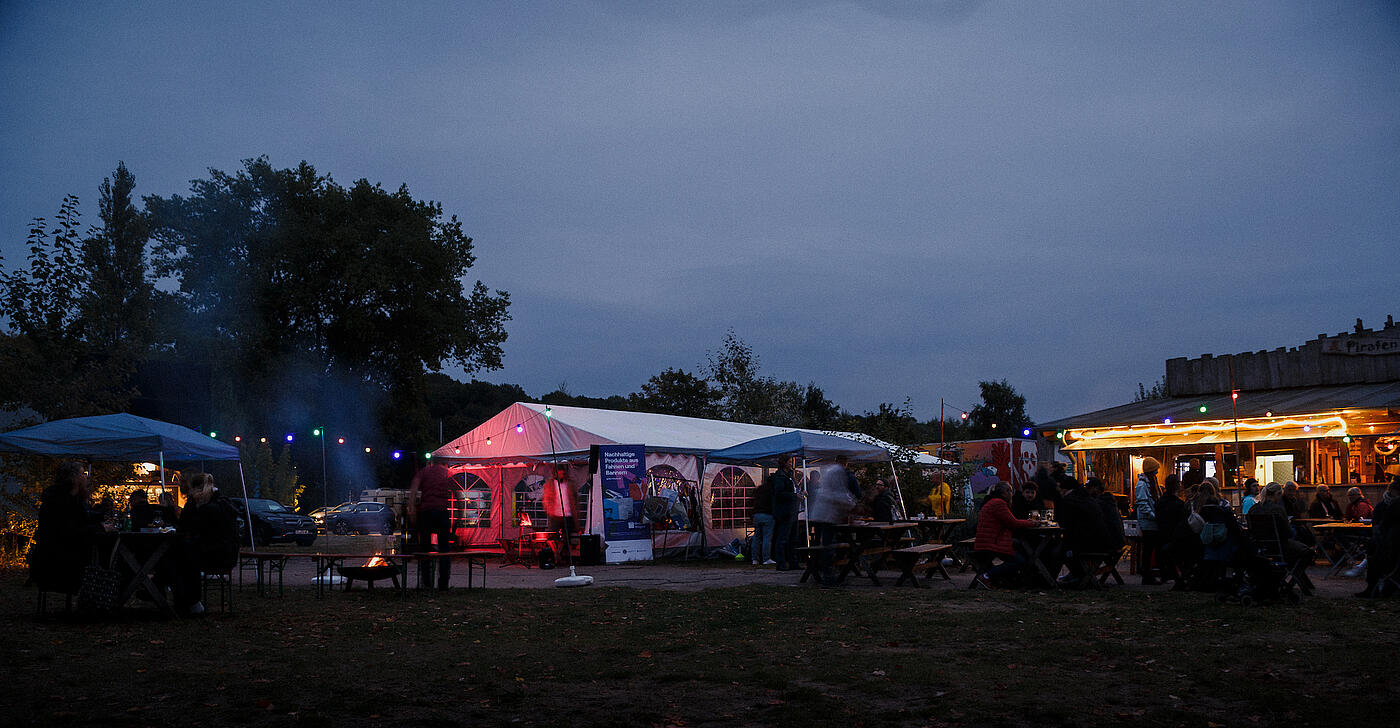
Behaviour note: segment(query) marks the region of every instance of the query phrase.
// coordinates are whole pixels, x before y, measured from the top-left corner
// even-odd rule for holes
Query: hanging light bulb
[[[515,425],[515,431],[518,433],[523,433],[523,424],[519,423]]]

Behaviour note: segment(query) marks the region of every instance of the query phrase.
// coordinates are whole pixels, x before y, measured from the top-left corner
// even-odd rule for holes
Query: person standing
[[[775,525],[773,513],[773,496],[771,479],[765,479],[762,483],[755,487],[752,492],[750,505],[753,513],[753,531],[751,551],[751,563],[757,565],[771,565],[776,563],[772,558],[772,550]]]
[[[416,550],[420,553],[450,551],[453,538],[450,522],[449,506],[454,488],[450,473],[446,467],[436,463],[431,463],[416,474],[411,482],[408,497],[408,510],[409,524],[416,532]],[[437,557],[436,584],[439,591],[446,591],[449,587],[451,564],[450,557]],[[419,560],[419,583],[429,589],[434,588],[434,571],[431,560]]]
[[[765,481],[769,486],[773,494],[774,539],[773,556],[777,563],[776,570],[787,570],[797,568],[798,563],[795,549],[797,545],[798,515],[800,508],[800,501],[793,476],[794,456],[790,455],[779,456],[778,469],[769,475]]]
[[[1386,588],[1394,586],[1385,580],[1392,575],[1400,561],[1400,476],[1392,479],[1379,504],[1373,510],[1372,540],[1367,559],[1366,578],[1367,588],[1355,596],[1361,597],[1377,597],[1390,595]]]
[[[1180,481],[1182,490],[1188,492],[1202,484],[1205,478],[1199,458],[1190,458],[1188,468],[1181,477]]]
[[[542,496],[543,507],[549,520],[550,530],[561,535],[560,549],[565,565],[572,566],[572,538],[576,528],[574,512],[575,498],[575,489],[569,480],[569,469],[567,463],[556,463],[553,470],[553,479],[544,485]]]
[[[1153,570],[1153,556],[1160,543],[1156,512],[1156,506],[1159,494],[1156,478],[1161,464],[1151,456],[1143,460],[1142,470],[1134,488],[1134,508],[1140,534],[1140,547],[1138,551],[1138,573],[1142,576],[1142,585],[1156,585],[1161,583],[1155,576]]]
[[[930,493],[927,499],[930,506],[930,515],[935,518],[945,518],[950,511],[951,501],[951,490],[941,471],[935,471],[930,475],[931,483]]]
[[[858,482],[846,467],[848,460],[843,456],[837,456],[835,464],[820,471],[820,477],[808,483],[808,518],[814,529],[814,545],[827,547],[835,543],[836,526],[847,522],[854,506],[860,500],[861,492]],[[830,549],[817,553],[819,581],[825,586],[834,586],[836,577],[833,567],[834,560]]]

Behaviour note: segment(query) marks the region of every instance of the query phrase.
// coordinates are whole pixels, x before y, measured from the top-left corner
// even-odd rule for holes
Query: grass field
[[[304,587],[272,599],[241,592],[235,614],[166,622],[138,613],[108,623],[34,619],[36,593],[13,574],[0,577],[5,635],[0,651],[7,676],[0,716],[9,725],[178,726],[581,726],[827,726],[1009,725],[1355,726],[1394,725],[1400,705],[1396,600],[1311,599],[1296,607],[1219,605],[1208,594],[1104,591],[1090,593],[978,592],[950,589],[861,591],[755,586],[684,592],[603,587],[569,590],[492,589],[400,598],[391,590],[339,592],[321,600]]]

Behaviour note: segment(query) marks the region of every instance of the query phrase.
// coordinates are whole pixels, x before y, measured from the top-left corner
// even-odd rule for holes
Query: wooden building
[[[1170,359],[1166,363],[1166,397],[1146,400],[1045,423],[1038,428],[1041,437],[1058,440],[1062,450],[1074,457],[1077,473],[1097,475],[1117,492],[1130,492],[1145,457],[1152,456],[1163,464],[1163,474],[1185,471],[1191,459],[1200,459],[1205,472],[1231,487],[1252,476],[1262,483],[1296,481],[1310,501],[1312,485],[1360,485],[1375,503],[1381,486],[1400,471],[1400,329],[1389,316],[1382,330],[1366,329],[1358,319],[1353,332],[1321,336],[1298,347],[1221,356]],[[1345,505],[1344,492],[1333,493]]]

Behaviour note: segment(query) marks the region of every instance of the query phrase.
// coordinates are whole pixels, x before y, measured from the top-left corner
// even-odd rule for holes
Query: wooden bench
[[[1107,555],[1095,572],[1098,585],[1105,585],[1109,578],[1113,578],[1118,585],[1124,585],[1124,580],[1117,567],[1130,550],[1131,546],[1125,545],[1120,549]]]
[[[825,553],[831,553],[833,566],[839,565],[844,566],[847,562],[846,555],[850,545],[846,543],[834,543],[827,546],[816,545],[796,548],[795,552],[805,559],[806,567],[798,583],[806,583],[809,577],[814,577],[819,584],[822,580],[819,572],[821,555]]]
[[[952,580],[942,563],[942,554],[951,550],[953,546],[946,544],[922,544],[892,551],[891,556],[901,573],[895,584],[896,587],[908,582],[916,588],[923,587],[915,573],[916,570],[922,570],[926,579],[930,579],[936,570],[947,582]]]
[[[965,572],[969,567],[974,566],[971,554],[975,547],[975,538],[969,538],[958,541],[955,545],[955,558],[960,562],[959,569],[959,573]]]

